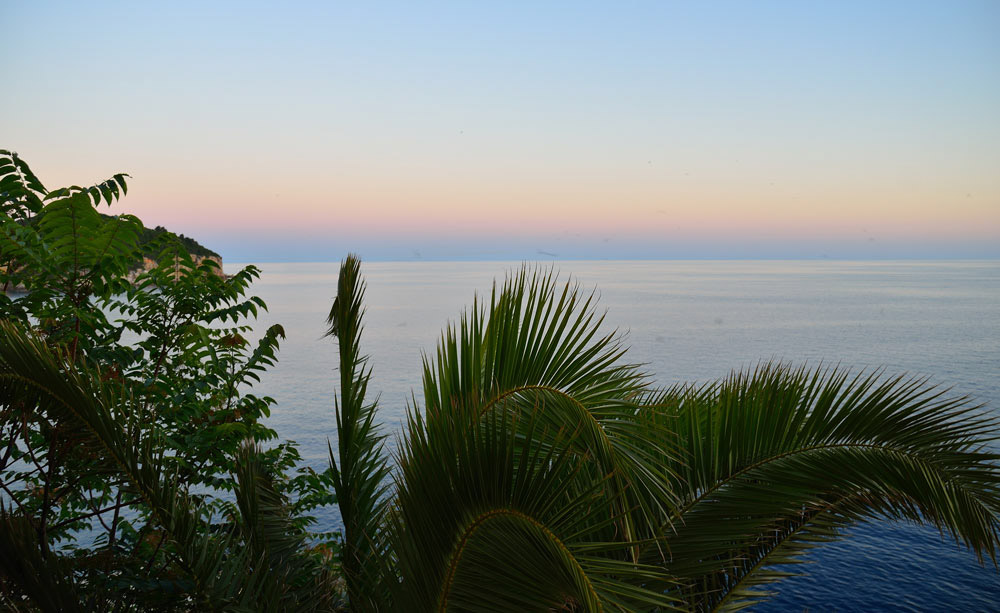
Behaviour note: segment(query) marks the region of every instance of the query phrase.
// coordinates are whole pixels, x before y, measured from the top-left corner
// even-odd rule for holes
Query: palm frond
[[[615,491],[608,477],[595,470],[590,458],[577,452],[580,438],[586,436],[583,426],[553,430],[539,418],[545,410],[514,414],[497,407],[470,426],[468,420],[428,420],[411,411],[396,479],[396,501],[388,527],[400,577],[394,601],[410,604],[414,610],[496,611],[505,610],[649,610],[672,607],[674,600],[659,589],[647,589],[647,584],[664,585],[671,581],[660,568],[630,562],[627,554],[634,543],[615,535],[620,517],[613,512]],[[584,478],[590,482],[586,488],[580,487]]]
[[[609,486],[617,490],[610,512],[618,518],[621,539],[634,541],[655,536],[654,528],[669,520],[677,502],[669,485],[673,479],[663,458],[672,454],[673,436],[665,422],[648,414],[637,401],[647,389],[647,381],[638,366],[623,362],[625,348],[617,331],[601,332],[603,317],[596,312],[596,293],[585,293],[571,280],[561,285],[555,272],[524,267],[494,288],[488,305],[480,305],[478,298],[457,325],[448,326],[440,341],[434,361],[424,360],[424,390],[426,419],[473,422],[496,407],[515,412],[530,412],[544,406],[546,414],[540,418],[556,429],[583,424],[588,435],[576,439],[578,451],[594,459],[598,473],[610,476]]]
[[[27,517],[13,513],[6,509],[0,508],[0,563],[0,593],[4,593],[12,606],[25,605],[24,610],[32,609],[55,613],[81,611],[85,609],[69,565],[57,555],[44,556],[38,542],[35,528]]]
[[[383,453],[383,437],[375,420],[377,400],[367,404],[366,396],[372,371],[360,349],[360,340],[363,327],[365,283],[360,273],[360,263],[354,256],[350,256],[341,264],[337,294],[328,317],[328,335],[336,337],[339,349],[340,392],[334,403],[338,430],[338,454],[336,459],[330,447],[330,462],[345,531],[342,552],[342,564],[352,608],[361,611],[376,611],[384,608],[385,589],[379,586],[384,579],[385,554],[380,539],[379,528],[385,513],[389,471]]]
[[[684,497],[674,532],[664,534],[671,556],[667,565],[674,574],[691,580],[691,597],[707,606],[738,606],[755,597],[745,589],[782,576],[772,566],[789,561],[804,549],[804,537],[819,534],[833,539],[838,532],[834,528],[866,517],[883,517],[932,524],[973,549],[979,557],[995,560],[1000,537],[1000,456],[987,450],[998,425],[965,398],[953,397],[918,378],[885,377],[881,370],[854,375],[836,368],[792,369],[781,365],[763,364],[753,371],[740,372],[719,383],[696,389],[676,390],[656,400],[660,409],[674,421],[684,455],[675,468]]]
[[[329,610],[336,596],[332,575],[328,569],[322,569],[307,553],[306,532],[292,521],[290,502],[275,488],[274,477],[266,470],[258,444],[247,441],[240,449],[235,460],[237,479],[235,494],[239,515],[237,523],[239,540],[243,543],[251,559],[261,562],[254,572],[269,576],[269,582],[282,587],[278,601],[271,604],[277,609],[301,611]]]
[[[449,325],[443,334],[433,363],[426,357],[424,361],[424,396],[428,417],[461,404],[482,408],[514,391],[541,387],[560,391],[586,406],[595,406],[607,400],[620,400],[640,391],[646,382],[636,366],[619,363],[626,350],[617,332],[599,333],[604,317],[596,312],[596,295],[583,293],[577,285],[567,281],[560,290],[554,271],[530,270],[526,266],[516,274],[508,276],[502,286],[494,285],[488,308],[476,298],[471,309],[463,315],[458,326]]]

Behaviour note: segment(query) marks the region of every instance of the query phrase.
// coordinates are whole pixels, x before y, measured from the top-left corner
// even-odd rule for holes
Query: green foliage
[[[233,528],[241,516],[238,469],[252,463],[255,476],[251,486],[269,517],[283,517],[285,536],[295,533],[303,544],[312,509],[333,502],[331,474],[295,468],[301,461],[294,443],[276,441],[276,434],[261,422],[275,401],[248,392],[261,373],[274,362],[283,330],[273,325],[253,343],[250,322],[267,305],[247,291],[260,271],[250,266],[227,278],[213,261],[194,259],[180,239],[165,232],[143,246],[141,222],[130,215],[101,215],[96,207],[114,202],[128,191],[124,174],[89,188],[72,187],[47,192],[16,154],[0,152],[3,213],[0,217],[0,317],[7,327],[4,350],[14,351],[19,344],[48,357],[23,372],[31,356],[7,357],[6,387],[0,402],[0,486],[9,526],[31,527],[33,535],[10,540],[30,549],[32,542],[42,560],[67,567],[67,578],[89,602],[148,603],[186,608],[200,584],[175,578],[180,569],[198,566],[198,546],[223,561],[248,540],[258,543]],[[98,416],[65,411],[37,390],[56,391],[60,381],[89,376],[83,395],[96,394]],[[158,266],[138,274],[131,272],[144,249],[155,249]],[[308,544],[332,547],[335,535],[310,535]],[[328,571],[299,564],[295,572],[324,577]],[[107,416],[98,437],[89,421]],[[249,604],[257,597],[253,589],[246,592]]]
[[[160,254],[160,250],[166,235],[179,244],[190,256],[211,257],[221,257],[218,253],[206,247],[193,238],[180,234],[174,234],[161,225],[153,228],[143,227],[139,235],[138,242],[141,256],[157,260]],[[111,217],[103,213],[101,217]]]
[[[114,342],[114,328],[94,302],[105,301],[127,288],[126,272],[136,256],[135,244],[141,224],[134,216],[122,215],[106,220],[95,209],[102,203],[111,204],[127,191],[124,174],[89,188],[71,187],[47,192],[27,166],[14,154],[0,150],[0,170],[9,169],[0,179],[5,188],[0,219],[0,282],[4,292],[0,298],[0,316],[23,320],[36,319],[40,332],[75,355],[105,347]],[[5,292],[17,288],[25,289],[28,293],[15,301]]]
[[[622,361],[625,351],[615,334],[600,335],[592,298],[571,284],[559,285],[553,274],[522,269],[444,332],[434,360],[424,362],[424,411],[410,411],[382,533],[388,541],[387,565],[396,578],[382,583],[392,588],[392,607],[442,611],[577,610],[732,610],[749,606],[768,595],[766,586],[790,574],[805,550],[840,537],[842,528],[856,521],[883,518],[932,524],[995,564],[1000,535],[1000,457],[990,450],[999,426],[965,398],[954,397],[920,380],[823,368],[794,370],[781,364],[765,364],[708,386],[657,391],[639,369]]]
[[[149,513],[150,525],[158,527],[157,548],[162,550],[172,571],[150,582],[149,569],[158,557],[146,562],[145,556],[119,554],[101,576],[105,586],[88,586],[82,577],[70,575],[59,577],[79,592],[91,587],[89,598],[105,605],[147,604],[155,598],[161,606],[225,610],[289,609],[303,603],[329,601],[331,596],[315,589],[317,585],[330,585],[329,575],[304,548],[304,532],[291,518],[291,506],[277,489],[268,464],[254,444],[244,444],[232,458],[237,476],[236,511],[230,521],[212,526],[203,497],[192,495],[174,472],[165,451],[163,434],[148,427],[145,415],[136,408],[137,399],[122,385],[105,379],[85,365],[69,363],[52,354],[39,337],[8,323],[0,324],[0,394],[5,398],[17,397],[50,417],[78,430],[86,447],[100,454],[105,471],[119,475],[128,494],[143,502]],[[29,558],[30,550],[5,558],[1,566],[6,576],[25,585],[18,558]],[[146,563],[146,577],[135,572],[135,563]],[[22,537],[15,552],[32,548]]]
[[[384,566],[386,554],[379,529],[385,515],[388,469],[383,454],[383,437],[374,421],[377,403],[366,403],[366,394],[372,370],[367,365],[367,357],[360,353],[360,339],[363,327],[365,285],[360,274],[360,262],[350,255],[341,266],[337,295],[328,317],[328,335],[336,338],[339,345],[340,392],[335,404],[338,433],[338,458],[330,451],[330,464],[344,527],[344,537],[341,560],[349,598],[353,609],[360,611],[378,611],[387,608],[386,590],[382,588],[388,575]]]
[[[607,611],[736,610],[766,599],[770,585],[796,571],[804,551],[835,539],[853,522],[885,518],[931,524],[995,565],[1000,544],[1000,457],[993,448],[1000,428],[976,405],[913,378],[766,363],[708,385],[657,390],[640,368],[625,361],[626,349],[616,333],[603,334],[594,298],[549,272],[520,269],[445,330],[435,354],[423,362],[423,407],[411,406],[392,469],[386,459],[376,401],[367,399],[372,369],[361,349],[365,286],[356,257],[344,261],[328,323],[340,349],[340,379],[335,404],[339,444],[328,472],[296,471],[297,452],[259,422],[274,403],[247,390],[274,361],[282,330],[272,326],[252,344],[249,322],[265,304],[247,294],[256,268],[223,278],[210,260],[198,262],[169,234],[156,239],[159,266],[128,281],[128,263],[139,255],[141,224],[129,216],[101,217],[94,209],[126,192],[123,174],[97,186],[47,192],[17,156],[3,151],[0,166],[4,216],[0,223],[1,282],[30,289],[0,300],[0,481],[0,605],[15,610],[106,610]],[[313,508],[338,502],[345,525],[342,543],[308,531]]]
[[[996,560],[1000,522],[1000,456],[989,449],[999,425],[964,398],[955,398],[917,378],[887,377],[880,371],[856,374],[834,368],[798,369],[768,364],[702,388],[672,390],[656,399],[680,438],[684,461],[677,463],[681,521],[668,539],[671,571],[689,581],[690,598],[708,608],[735,609],[768,594],[755,589],[788,575],[802,552],[837,537],[844,526],[864,518],[885,518],[931,524],[971,548],[980,559]]]

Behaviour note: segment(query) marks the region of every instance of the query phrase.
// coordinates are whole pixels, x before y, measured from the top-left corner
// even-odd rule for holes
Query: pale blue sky
[[[371,259],[448,258],[560,258],[699,257],[1000,257],[1000,2],[924,2],[504,3],[195,3],[9,2],[0,2],[0,53],[6,58],[0,107],[0,147],[18,150],[49,185],[94,182],[121,170],[134,175],[124,210],[198,238],[231,260],[335,260],[351,249]]]

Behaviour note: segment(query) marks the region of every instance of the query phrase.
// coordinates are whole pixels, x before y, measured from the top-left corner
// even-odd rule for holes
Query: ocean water
[[[763,359],[812,364],[840,364],[858,369],[884,366],[889,371],[925,375],[1000,412],[1000,262],[659,261],[619,262],[569,262],[554,264],[560,273],[598,291],[607,327],[625,332],[631,362],[644,363],[660,384],[713,380]],[[973,554],[929,528],[881,521],[856,526],[848,538],[810,553],[805,575],[777,584],[778,596],[758,609],[766,611],[1000,611],[1000,573],[991,565],[980,567]],[[379,418],[397,435],[412,393],[420,393],[421,352],[432,352],[444,325],[471,303],[474,292],[488,292],[493,282],[521,264],[496,262],[363,263],[368,284],[366,329],[362,344],[375,366],[371,390],[381,392]],[[278,363],[255,390],[278,400],[270,422],[281,437],[298,441],[304,460],[320,470],[327,465],[327,439],[336,440],[333,401],[336,378],[336,343],[323,337],[325,317],[336,291],[337,263],[315,264],[260,264],[263,274],[253,288],[271,307],[260,324],[281,323],[287,332]],[[322,530],[340,526],[336,508],[319,516]]]

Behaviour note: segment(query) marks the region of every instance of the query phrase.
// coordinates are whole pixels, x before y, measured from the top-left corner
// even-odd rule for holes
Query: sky
[[[892,2],[297,2],[105,3],[0,0],[0,147],[17,151],[49,188],[96,183],[119,171],[131,174],[128,197],[112,209],[193,237],[231,261],[337,261],[350,251],[372,260],[751,258],[1000,258],[1000,1]]]

